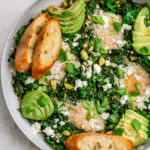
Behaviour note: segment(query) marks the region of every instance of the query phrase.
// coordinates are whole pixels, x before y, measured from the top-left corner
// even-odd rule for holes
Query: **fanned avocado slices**
[[[134,147],[136,147],[145,143],[148,139],[148,128],[149,122],[146,118],[135,112],[131,110],[126,110],[125,114],[124,114],[120,120],[118,125],[117,125],[116,129],[121,128],[125,131],[123,132],[122,136],[124,136],[126,138],[130,139],[133,143]]]
[[[150,55],[150,28],[146,26],[145,21],[146,18],[149,14],[149,9],[147,7],[143,7],[145,8],[142,8],[137,17],[134,25],[134,31],[132,33],[133,44],[132,45],[135,51],[140,54],[143,55]]]
[[[23,117],[30,119],[37,120],[43,120],[51,116],[54,110],[54,107],[52,102],[48,95],[40,91],[33,91],[29,92],[24,96],[22,101],[21,104],[21,110]]]
[[[84,11],[81,15],[81,17],[80,15],[76,21],[77,22],[71,25],[66,26],[62,25],[62,29],[64,33],[69,34],[74,33],[79,30],[81,29],[79,28],[81,28],[83,23],[84,23],[85,14]],[[80,23],[79,24],[79,22],[80,22]]]
[[[79,17],[84,10],[85,12],[85,8],[86,4],[84,2],[77,12],[72,13],[72,12],[65,10],[67,11],[63,11],[65,12],[60,15],[59,16],[55,14],[51,14],[50,12],[51,17],[56,18],[60,21],[62,22],[71,21],[78,17],[78,15]]]
[[[66,9],[63,8],[58,6],[50,6],[48,9],[51,15],[54,15],[56,17],[63,17],[61,16],[68,17],[72,17],[72,13],[73,14],[77,13],[80,9],[81,7],[82,9],[82,5],[85,4],[84,0],[75,0],[77,1],[73,3],[70,8]]]
[[[74,2],[70,8],[66,9],[56,6],[52,6],[48,8],[49,11],[52,18],[55,18],[59,20],[62,28],[63,33],[65,34],[69,34],[74,33],[80,30],[84,22],[85,18],[85,9],[86,5],[84,1],[85,0],[76,0],[78,1]]]

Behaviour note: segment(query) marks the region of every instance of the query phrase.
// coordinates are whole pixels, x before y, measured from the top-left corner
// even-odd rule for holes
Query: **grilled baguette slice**
[[[32,59],[32,77],[36,79],[37,79],[41,77],[50,69],[53,64],[57,59],[59,55],[61,49],[62,41],[62,35],[60,23],[57,19],[51,19],[44,27],[39,36],[37,40],[37,42],[34,51]]]
[[[32,55],[35,45],[37,38],[42,29],[45,25],[49,21],[50,17],[48,14],[44,13],[40,15],[29,25],[29,26],[22,37],[18,46],[18,48],[15,57],[15,66],[17,71],[20,72],[25,72],[30,69],[32,60]]]
[[[65,142],[65,146],[66,146],[68,150],[133,150],[133,145],[131,141],[123,137],[116,135],[101,133],[86,133],[84,134],[78,134],[68,137]]]

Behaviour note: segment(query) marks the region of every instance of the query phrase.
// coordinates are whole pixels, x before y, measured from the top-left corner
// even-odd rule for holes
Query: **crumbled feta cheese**
[[[63,41],[62,42],[62,48],[65,50],[70,51],[70,47],[68,43]]]
[[[150,105],[149,103],[148,108],[150,111]]]
[[[150,56],[148,56],[149,61],[150,60]]]
[[[94,67],[94,72],[95,74],[99,74],[101,72],[101,68],[98,64],[94,64],[93,69]]]
[[[37,122],[36,122],[32,124],[31,128],[34,133],[39,133],[41,129],[41,124]]]
[[[96,57],[102,55],[98,52],[90,52]]]
[[[102,130],[102,127],[99,125],[95,125],[95,129],[98,131]]]
[[[105,23],[104,28],[107,28],[109,25],[109,17],[104,15],[103,14],[102,19],[103,19]]]
[[[105,61],[105,66],[110,66],[110,61],[108,60]]]
[[[47,136],[54,137],[55,136],[54,131],[51,127],[46,127],[43,131]]]
[[[69,40],[70,39],[66,38],[64,40],[65,42]]]
[[[60,143],[60,140],[58,139],[57,138],[56,143]]]
[[[141,77],[139,75],[135,74],[134,75],[135,79],[139,81],[140,79],[141,81]]]
[[[88,65],[91,66],[93,63],[93,61],[87,60]]]
[[[127,74],[128,76],[132,74],[133,72],[133,70],[129,68],[127,71]]]
[[[145,95],[148,96],[150,96],[150,86],[148,87],[147,88],[145,92]]]
[[[54,122],[56,123],[60,120],[57,118],[53,120],[55,121]]]
[[[120,102],[123,106],[124,105],[128,99],[128,95],[124,95],[126,96],[122,96]]]
[[[72,45],[73,47],[77,47],[79,44],[79,42],[73,42]]]
[[[110,83],[106,83],[108,84],[103,85],[103,90],[106,91],[111,88],[112,88],[112,84]]]
[[[54,124],[53,127],[54,129],[57,128],[57,124]]]
[[[91,125],[92,129],[94,129],[94,125],[93,124]]]
[[[99,5],[97,3],[96,8],[99,9]]]
[[[110,114],[105,112],[104,111],[101,115],[102,119],[107,120],[109,118]]]
[[[76,34],[76,36],[73,41],[75,42],[79,40],[78,39],[82,36],[80,34]]]
[[[65,115],[63,116],[68,116],[69,114],[70,113],[66,110],[61,110],[61,114]]]
[[[85,74],[86,78],[89,78],[87,79],[91,78],[92,74],[92,69],[93,68],[89,67],[86,72]]]
[[[86,127],[83,125],[80,127],[83,129]]]
[[[83,87],[87,87],[88,86],[88,82],[86,81],[82,81]]]
[[[60,121],[59,123],[61,126],[65,125],[65,122],[64,121]]]
[[[123,40],[117,40],[116,43],[119,47],[119,48],[123,48],[126,44],[126,41],[125,40],[121,41]]]
[[[144,102],[148,100],[144,98],[146,97],[144,96],[138,96],[137,98],[136,96],[136,101],[134,101],[134,105],[140,109],[140,110],[147,109],[147,108]]]
[[[83,71],[87,70],[86,69],[86,68],[83,64],[82,67]]]
[[[75,79],[75,85],[74,90],[77,90],[77,88],[80,88],[88,86],[88,82],[86,81],[82,81],[81,79],[77,79],[76,81]]]
[[[132,30],[132,26],[127,24],[123,24],[121,29],[121,33],[124,33],[125,30]]]
[[[35,79],[31,77],[28,77],[26,81],[25,79],[25,84],[27,84],[34,83]]]

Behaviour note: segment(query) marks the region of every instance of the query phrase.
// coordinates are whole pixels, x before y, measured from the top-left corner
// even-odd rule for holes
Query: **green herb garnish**
[[[124,131],[124,129],[123,128],[119,128],[115,130],[115,134],[121,136],[123,135]]]
[[[137,119],[133,119],[132,122],[133,127],[137,130],[140,130],[141,126],[141,124]]]
[[[131,91],[129,94],[130,97],[136,97],[140,95],[141,94],[137,91]]]
[[[139,91],[141,88],[141,87],[140,83],[137,82],[136,85],[136,87]]]
[[[61,49],[58,59],[60,62],[63,62],[67,60],[67,51],[66,51],[62,49]]]
[[[45,107],[48,103],[48,99],[43,96],[40,96],[38,100],[37,101],[38,105],[40,105],[40,107]]]
[[[103,40],[98,38],[96,38],[94,42],[95,44],[95,51],[98,52],[99,52],[103,55],[107,55],[108,53],[109,52],[105,49]]]
[[[122,27],[122,23],[116,22],[113,23],[114,29],[118,32],[120,32]]]
[[[92,20],[97,23],[101,25],[105,25],[105,22],[102,17],[94,16],[92,16]]]

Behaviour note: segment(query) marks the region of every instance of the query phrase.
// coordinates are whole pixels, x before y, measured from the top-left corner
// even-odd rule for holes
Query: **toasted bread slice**
[[[45,26],[39,36],[34,50],[32,61],[32,77],[36,79],[40,78],[41,77],[50,69],[53,64],[57,59],[59,55],[61,49],[62,41],[62,35],[60,23],[57,19],[51,19]]]
[[[84,134],[78,134],[68,137],[65,142],[65,146],[66,146],[68,150],[133,150],[133,145],[131,141],[123,137],[116,135],[101,133],[86,133]]]
[[[32,56],[33,50],[35,46],[36,41],[38,36],[45,24],[49,21],[50,17],[48,14],[44,13],[40,15],[29,25],[29,26],[22,37],[18,46],[18,47],[15,58],[15,66],[17,71],[20,72],[25,72],[30,69],[32,60]]]

